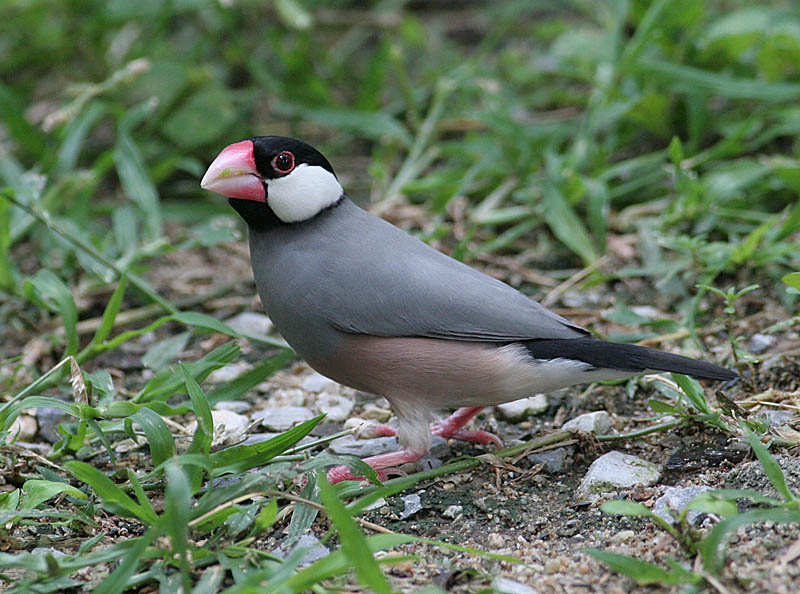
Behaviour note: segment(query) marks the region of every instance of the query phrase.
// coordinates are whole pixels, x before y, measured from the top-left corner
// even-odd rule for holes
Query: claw
[[[380,423],[374,423],[363,426],[364,427],[357,432],[358,438],[370,438],[392,436],[396,436],[396,429],[388,424]]]
[[[494,444],[500,448],[504,447],[502,441],[495,435],[486,431],[476,430],[466,430],[460,429],[451,431],[443,428],[441,431],[433,430],[432,433],[445,438],[450,438],[468,442],[480,443],[485,445]]]

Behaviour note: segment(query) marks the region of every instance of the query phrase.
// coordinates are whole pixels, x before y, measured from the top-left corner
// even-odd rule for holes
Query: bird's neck
[[[233,198],[229,198],[229,203],[244,220],[251,229],[258,230],[266,230],[287,225],[278,218],[268,206],[263,202]]]
[[[300,226],[328,215],[333,210],[346,201],[346,196],[343,194],[338,200],[325,208],[310,219],[303,221],[287,223],[278,218],[272,210],[263,202],[241,199],[229,198],[229,203],[244,220],[247,224],[249,228],[255,231],[264,232],[279,228],[284,228],[290,226]]]

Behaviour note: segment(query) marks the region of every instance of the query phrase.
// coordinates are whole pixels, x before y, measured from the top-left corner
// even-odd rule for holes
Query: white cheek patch
[[[268,205],[280,220],[287,223],[297,222],[309,219],[339,200],[343,193],[343,189],[334,175],[324,168],[319,166],[311,166],[301,163],[291,173],[281,178],[271,180],[267,180],[268,191],[267,198]]]

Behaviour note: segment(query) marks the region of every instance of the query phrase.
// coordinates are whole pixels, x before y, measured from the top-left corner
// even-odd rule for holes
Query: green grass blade
[[[56,495],[63,493],[81,499],[87,499],[86,494],[74,487],[66,483],[54,481],[35,479],[28,479],[23,485],[18,507],[21,509],[33,509]]]
[[[133,516],[138,518],[143,522],[151,525],[156,523],[158,518],[153,512],[134,502],[125,492],[103,473],[88,464],[78,461],[68,461],[63,466],[76,478],[89,485],[104,502],[109,502],[119,506]]]
[[[368,547],[364,536],[337,495],[335,489],[327,480],[325,474],[321,472],[318,476],[318,484],[322,501],[325,507],[326,513],[336,527],[344,554],[352,564],[361,584],[378,594],[391,594],[391,588]]]
[[[295,506],[289,526],[288,537],[289,541],[292,542],[308,531],[317,517],[319,512],[317,508],[298,502]],[[309,479],[300,494],[303,499],[315,502],[320,503],[320,494],[317,484],[315,472],[312,472],[308,474]]]
[[[124,194],[138,205],[145,217],[147,232],[146,236],[148,240],[153,241],[163,236],[161,209],[157,190],[149,175],[141,153],[122,122],[119,127],[117,141],[114,153],[114,162]]]
[[[800,501],[787,484],[782,470],[776,458],[770,453],[768,449],[746,425],[740,424],[750,445],[763,468],[765,473],[776,490],[794,509],[800,506]]]
[[[11,239],[10,226],[11,220],[9,203],[2,199],[2,193],[11,191],[8,189],[0,189],[0,287],[4,288],[10,292],[13,288],[16,268],[13,263],[10,250],[12,242]]]
[[[271,459],[281,454],[301,440],[323,419],[325,415],[319,415],[271,439],[264,442],[248,445],[235,446],[213,453],[210,458],[217,475],[228,472],[241,472],[257,466],[265,464]]]
[[[683,374],[671,373],[673,378],[683,391],[695,408],[702,414],[712,414],[713,412],[705,396],[704,390],[698,381]]]
[[[134,471],[126,468],[128,480],[130,481],[131,487],[141,508],[148,517],[155,517],[156,513],[139,480]]]
[[[723,566],[725,558],[725,551],[722,546],[726,537],[732,534],[740,527],[752,523],[768,522],[783,523],[800,523],[800,511],[770,508],[772,509],[757,509],[745,512],[726,519],[718,523],[705,538],[699,543],[698,550],[702,553],[704,568],[712,574],[717,574]]]
[[[583,222],[577,215],[567,199],[552,182],[545,181],[543,185],[543,198],[545,207],[543,215],[546,222],[555,236],[572,251],[582,259],[586,266],[597,260],[598,256],[589,234]]]
[[[140,425],[145,434],[150,450],[154,465],[157,466],[176,454],[176,452],[174,440],[166,423],[160,415],[148,407],[143,407],[129,417],[129,418]]]
[[[585,549],[584,552],[605,564],[614,571],[630,577],[640,585],[665,584],[699,583],[703,580],[702,576],[683,570],[667,570],[652,564],[627,556],[597,549]]]
[[[204,379],[213,371],[230,363],[239,357],[241,353],[240,347],[234,342],[230,341],[218,347],[198,360],[184,364],[190,375],[200,382]],[[174,372],[171,368],[157,374],[154,378],[150,380],[134,399],[135,402],[144,403],[152,401],[165,401],[179,391],[184,383],[183,376]]]
[[[285,589],[291,592],[298,593],[305,592],[323,580],[346,572],[352,569],[352,564],[349,557],[340,549],[317,561],[308,567],[303,569],[285,583]],[[380,534],[366,538],[367,551],[372,553],[415,541],[415,537],[399,534]]]
[[[189,479],[180,467],[174,462],[166,465],[165,471],[166,487],[164,499],[164,512],[161,517],[163,531],[171,537],[171,550],[178,556],[180,569],[183,580],[184,592],[189,592],[191,588],[191,569],[188,557],[188,550],[189,546],[188,537],[192,491]]]
[[[211,409],[205,395],[200,387],[182,363],[179,367],[184,379],[186,388],[192,403],[197,425],[191,444],[187,450],[187,454],[195,454],[206,455],[210,453],[214,429]],[[198,490],[202,483],[203,473],[202,467],[192,466],[187,468],[193,491]]]
[[[794,101],[800,99],[800,84],[779,82],[769,83],[760,80],[737,78],[659,59],[647,57],[637,60],[637,66],[643,75],[661,79],[668,83],[676,86],[685,92],[696,93],[701,92],[710,93],[733,99],[741,99],[771,102]]]
[[[96,101],[88,104],[80,114],[67,124],[63,132],[63,140],[59,148],[54,172],[58,175],[69,173],[75,169],[81,152],[89,132],[100,119],[107,113],[106,105]]]
[[[652,510],[641,504],[636,502],[623,500],[612,500],[602,504],[600,509],[605,513],[616,515],[621,515],[631,517],[645,517],[656,523],[670,533],[674,533],[674,528],[662,518],[653,512]]]
[[[213,405],[221,401],[235,401],[275,372],[286,367],[295,359],[294,351],[286,350],[269,358],[252,369],[232,381],[212,389],[207,395],[208,404]]]
[[[40,269],[29,281],[35,289],[49,305],[61,314],[67,342],[64,356],[74,355],[78,351],[79,339],[77,331],[78,310],[71,293],[66,285],[50,269]]]
[[[98,438],[106,450],[112,464],[116,464],[116,456],[113,448],[107,436],[100,425],[95,419],[92,418],[87,420],[89,426]]]
[[[110,334],[113,328],[116,317],[121,307],[122,302],[127,284],[127,275],[125,272],[119,280],[117,286],[111,296],[102,315],[101,323],[91,341],[92,345],[102,344]]]

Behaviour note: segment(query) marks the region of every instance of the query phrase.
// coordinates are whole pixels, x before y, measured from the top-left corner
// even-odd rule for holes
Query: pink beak
[[[209,167],[201,181],[201,188],[232,198],[245,199],[266,202],[266,194],[262,180],[254,160],[254,146],[252,141],[245,140],[230,145],[223,149]]]

